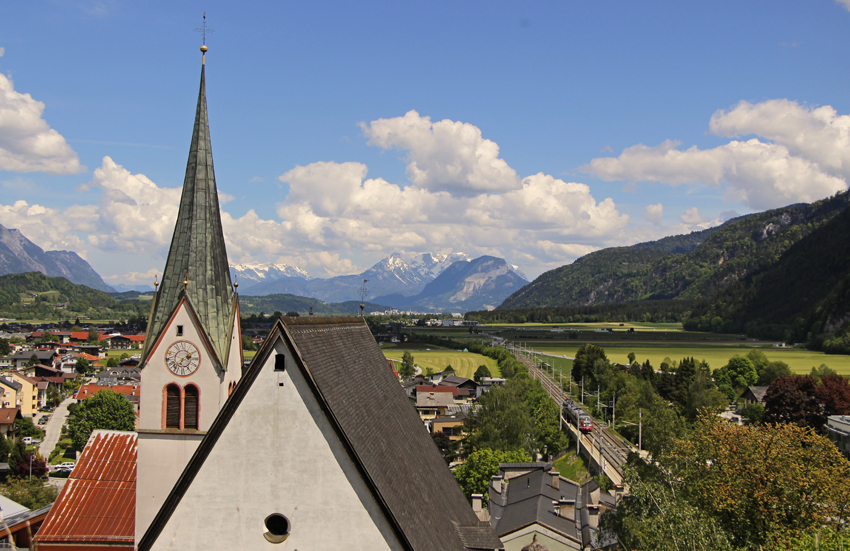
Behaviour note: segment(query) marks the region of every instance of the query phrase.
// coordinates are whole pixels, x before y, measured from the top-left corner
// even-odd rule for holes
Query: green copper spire
[[[204,65],[202,65],[200,88],[193,133],[177,220],[161,284],[155,296],[145,342],[144,362],[179,303],[184,292],[199,321],[220,364],[226,367],[228,348],[232,331],[235,306],[235,294],[231,285],[215,180],[207,114]]]

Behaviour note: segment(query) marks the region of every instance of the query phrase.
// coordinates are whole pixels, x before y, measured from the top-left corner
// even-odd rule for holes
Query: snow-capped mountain
[[[491,257],[472,259],[467,253],[444,254],[420,253],[411,254],[393,253],[360,274],[323,278],[308,279],[305,271],[295,267],[276,265],[231,265],[231,274],[239,274],[240,294],[247,296],[260,296],[272,294],[289,294],[315,298],[328,302],[341,302],[360,299],[360,291],[366,279],[367,300],[394,307],[409,303],[414,296],[419,297],[430,308],[442,306],[455,309],[465,307],[486,308],[518,289],[527,279],[517,266],[508,265],[504,260]],[[420,295],[442,275],[453,271],[466,275],[450,277],[451,283],[442,283],[440,288],[448,286],[456,290],[449,294],[446,288],[435,296],[430,291],[427,298]],[[477,275],[473,276],[466,273],[470,266],[488,266],[474,269]],[[468,277],[468,281],[462,284],[457,280]]]
[[[298,278],[306,280],[312,279],[310,275],[304,270],[296,266],[285,264],[262,263],[256,264],[234,264],[230,265],[230,270],[231,280],[238,281],[243,285],[247,285],[267,281],[272,281],[284,278]]]

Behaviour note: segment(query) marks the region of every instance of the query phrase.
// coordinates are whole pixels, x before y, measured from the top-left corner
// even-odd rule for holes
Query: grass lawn
[[[585,459],[579,456],[575,452],[575,448],[571,448],[564,456],[554,462],[553,467],[561,476],[576,483],[581,484],[591,478]]]
[[[411,350],[415,364],[422,368],[423,372],[430,367],[436,372],[442,371],[450,364],[458,376],[472,379],[476,370],[482,364],[487,366],[493,376],[499,376],[500,372],[497,362],[490,358],[474,353],[443,349],[439,350],[432,346],[427,346],[432,350]],[[382,347],[385,357],[389,359],[401,361],[405,350],[398,348],[386,348]]]
[[[819,352],[800,349],[781,349],[770,347],[746,345],[719,345],[709,346],[696,344],[678,343],[660,347],[657,342],[645,345],[638,342],[622,343],[624,342],[608,343],[600,342],[595,344],[603,347],[609,360],[619,363],[628,363],[628,353],[634,352],[637,360],[642,363],[648,359],[654,367],[658,368],[666,356],[678,362],[684,357],[692,356],[698,360],[706,360],[712,369],[722,367],[734,354],[745,355],[753,349],[758,349],[764,352],[768,359],[784,361],[795,373],[809,373],[812,367],[826,364],[841,375],[850,376],[850,355],[827,355]],[[535,347],[532,342],[527,345],[541,352],[573,357],[581,344],[556,346],[546,345]]]

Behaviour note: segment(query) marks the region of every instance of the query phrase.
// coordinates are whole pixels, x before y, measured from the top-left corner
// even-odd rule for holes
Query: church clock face
[[[195,345],[188,341],[179,341],[174,343],[167,349],[165,358],[168,369],[177,376],[188,376],[195,372],[198,368],[200,363],[200,354],[198,349]]]

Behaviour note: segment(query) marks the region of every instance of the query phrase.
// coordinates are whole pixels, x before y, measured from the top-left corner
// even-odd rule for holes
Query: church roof
[[[466,549],[501,549],[502,545],[491,528],[479,522],[392,372],[386,368],[386,361],[364,321],[358,318],[301,317],[278,320],[216,419],[175,487],[139,544],[139,550],[150,549],[175,510],[230,420],[281,340],[293,351],[297,365],[311,385],[312,391],[366,484],[405,547],[411,550],[429,550],[462,551]],[[371,381],[353,394],[345,381],[350,379]],[[273,456],[265,461],[285,466]]]
[[[202,65],[199,94],[193,133],[176,224],[160,287],[155,297],[145,343],[144,362],[179,302],[186,280],[185,293],[197,316],[219,363],[223,365],[226,361],[233,322],[232,318],[235,308],[235,293],[231,285],[224,239],[222,230],[209,131],[205,90],[205,73]]]

